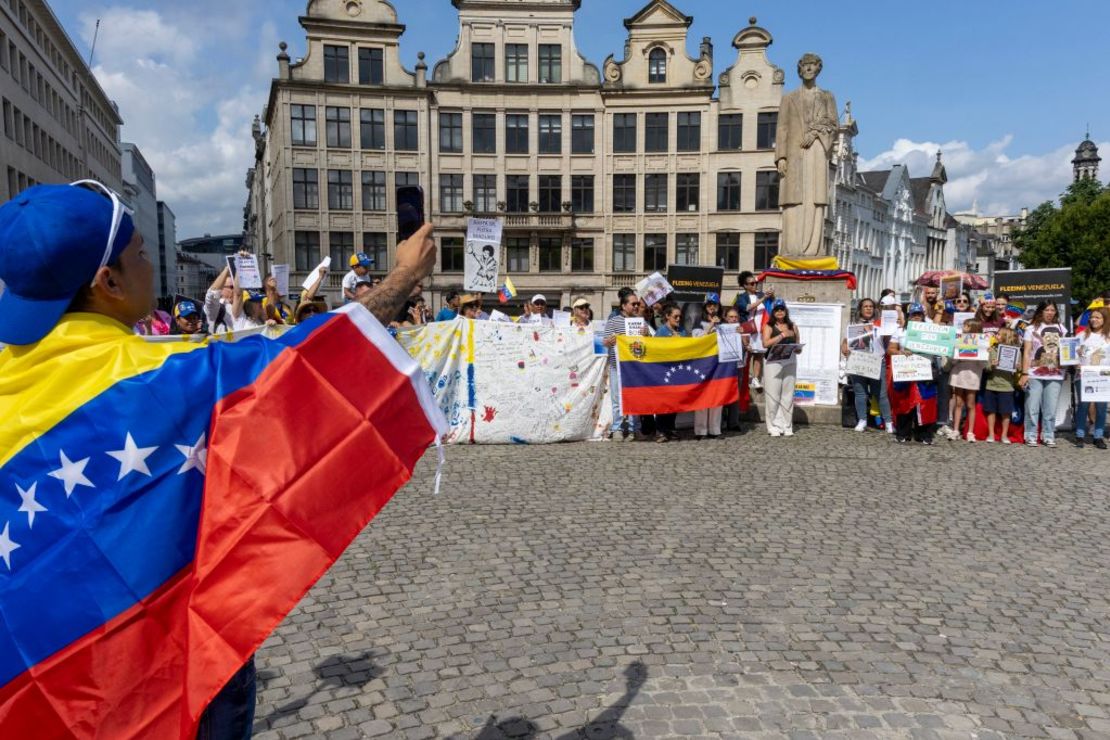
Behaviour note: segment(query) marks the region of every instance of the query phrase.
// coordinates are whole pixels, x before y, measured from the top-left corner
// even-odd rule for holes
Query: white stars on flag
[[[95,488],[94,484],[85,477],[84,470],[89,461],[89,457],[75,462],[69,460],[64,451],[60,449],[60,460],[61,468],[50,472],[49,475],[63,482],[67,498],[71,495],[76,486],[80,485]]]
[[[16,483],[17,490],[22,500],[21,506],[18,511],[28,514],[28,529],[32,528],[36,512],[44,512],[48,510],[35,499],[36,494],[37,482],[31,484],[29,489],[25,490]]]
[[[10,523],[5,523],[4,529],[0,535],[0,556],[4,561],[9,571],[11,570],[11,564],[10,559],[11,553],[20,548],[21,546],[10,539],[9,532]]]
[[[178,474],[182,474],[192,469],[196,469],[203,475],[206,469],[206,462],[207,452],[205,444],[205,432],[201,434],[195,445],[191,446],[185,445],[175,445],[176,449],[185,457],[185,461],[178,470]]]
[[[141,448],[137,446],[129,432],[128,431],[123,449],[105,453],[120,462],[120,467],[117,480],[122,480],[130,472],[136,472],[148,476],[152,476],[145,459],[159,448],[155,446]]]

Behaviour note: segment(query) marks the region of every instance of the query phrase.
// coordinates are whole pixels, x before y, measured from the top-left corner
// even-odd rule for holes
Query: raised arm
[[[318,276],[316,279],[307,290],[302,290],[300,298],[300,302],[313,301],[315,298],[318,290],[327,274],[327,268],[321,266],[318,270]]]
[[[208,291],[219,293],[223,286],[229,273],[229,268],[225,266],[223,270],[219,274],[209,288]]]
[[[242,290],[240,289],[238,275],[233,280],[233,302],[231,308],[231,314],[233,319],[238,320],[243,314],[243,305]]]
[[[383,325],[388,325],[395,317],[410,295],[415,285],[432,272],[435,262],[435,245],[431,236],[433,229],[432,224],[425,224],[413,236],[398,245],[394,268],[379,285],[358,300],[368,308]]]

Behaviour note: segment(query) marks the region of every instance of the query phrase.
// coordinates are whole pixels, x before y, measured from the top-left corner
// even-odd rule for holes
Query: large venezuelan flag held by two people
[[[419,368],[361,305],[352,305],[297,326],[277,341],[254,336],[233,344],[148,344],[111,319],[91,314],[68,314],[39,345],[9,348],[0,355],[0,634],[0,725],[4,737],[191,737],[207,704],[406,480],[424,451],[447,427]]]
[[[714,333],[701,337],[648,337],[618,336],[616,345],[621,396],[621,413],[627,415],[675,413],[705,409],[731,404],[739,401],[738,362],[720,362],[718,355],[718,341]]]

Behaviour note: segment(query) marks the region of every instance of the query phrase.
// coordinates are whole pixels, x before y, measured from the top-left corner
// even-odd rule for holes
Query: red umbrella
[[[950,270],[948,271],[927,271],[916,280],[915,285],[922,286],[939,287],[940,279],[956,276],[960,276],[963,288],[975,290],[984,290],[990,287],[986,279],[979,275],[972,273],[961,272]]]

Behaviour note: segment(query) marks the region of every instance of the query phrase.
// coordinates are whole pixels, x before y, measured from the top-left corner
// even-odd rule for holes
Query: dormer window
[[[539,44],[539,83],[544,84],[558,84],[562,82],[562,46],[557,44]]]
[[[495,51],[494,44],[488,43],[475,43],[471,45],[472,55],[472,82],[494,82]]]
[[[358,48],[358,57],[359,83],[365,85],[379,85],[383,83],[384,77],[384,71],[383,48]]]
[[[324,45],[324,76],[325,82],[344,83],[349,83],[349,47],[342,46]]]
[[[666,83],[667,66],[666,51],[661,48],[654,48],[649,55],[649,75],[648,79],[649,83]]]

